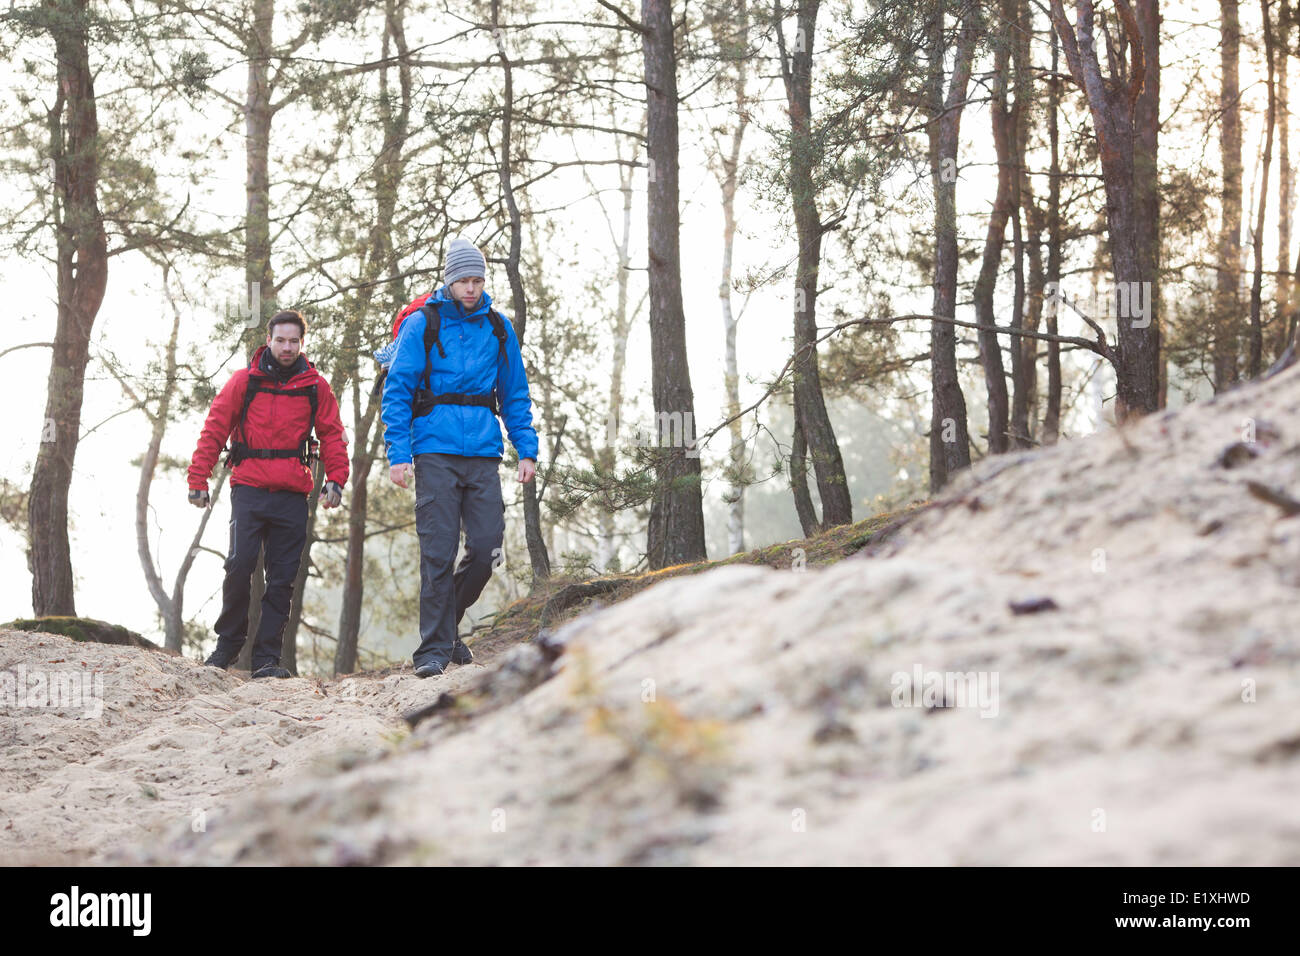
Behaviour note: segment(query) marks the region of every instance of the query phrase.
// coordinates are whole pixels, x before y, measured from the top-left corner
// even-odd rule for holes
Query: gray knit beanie
[[[486,278],[486,264],[485,257],[469,240],[459,237],[452,240],[446,256],[444,268],[444,282],[448,287],[458,280],[470,277]]]

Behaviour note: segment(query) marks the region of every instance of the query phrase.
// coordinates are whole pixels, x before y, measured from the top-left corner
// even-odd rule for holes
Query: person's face
[[[452,297],[461,302],[466,308],[471,307],[478,301],[485,284],[485,279],[481,277],[468,277],[453,282],[449,287]]]
[[[289,367],[295,362],[299,354],[302,342],[299,329],[296,324],[283,322],[274,326],[268,331],[267,344],[275,358],[284,367]]]

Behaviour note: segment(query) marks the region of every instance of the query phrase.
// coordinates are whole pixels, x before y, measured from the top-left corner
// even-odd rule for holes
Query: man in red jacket
[[[247,637],[251,579],[261,548],[265,546],[266,589],[252,655],[252,677],[292,677],[280,664],[282,636],[305,543],[308,501],[314,482],[309,466],[317,444],[311,437],[314,427],[327,474],[319,495],[324,508],[338,507],[349,472],[349,459],[338,404],[327,382],[300,351],[307,325],[300,312],[279,311],[269,322],[266,344],[255,352],[247,369],[238,370],[214,400],[188,470],[189,501],[199,507],[209,507],[208,479],[227,439],[232,438],[230,547],[225,569],[222,610],[215,626],[218,647],[205,663],[226,669],[235,661]]]

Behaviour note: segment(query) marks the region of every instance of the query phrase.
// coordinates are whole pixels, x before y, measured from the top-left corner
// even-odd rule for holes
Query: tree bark
[[[255,303],[260,324],[246,330],[245,343],[251,351],[261,342],[265,321],[273,314],[274,280],[271,260],[269,151],[273,115],[269,66],[273,42],[275,0],[252,0],[252,23],[245,37],[248,55],[248,73],[245,107],[246,156],[245,277],[250,302]],[[249,614],[249,634],[235,665],[242,670],[251,668],[252,648],[260,621],[261,607],[266,588],[264,556],[260,551],[251,582]]]
[[[1013,179],[1012,202],[1016,214],[1013,221],[1014,273],[1014,307],[1011,325],[1012,393],[1009,442],[1012,447],[1025,448],[1033,443],[1032,425],[1037,397],[1037,347],[1034,338],[1015,334],[1019,330],[1037,331],[1041,316],[1043,281],[1041,255],[1041,214],[1036,206],[1025,160],[1028,149],[1030,118],[1033,111],[1033,68],[1029,48],[1033,25],[1028,0],[1010,0],[1008,14],[1014,16],[1015,28],[1012,32],[1012,67],[1014,76],[1015,102],[1013,113]],[[1026,260],[1030,274],[1026,283]],[[1029,233],[1026,242],[1022,228]]]
[[[1220,117],[1220,150],[1222,158],[1221,217],[1217,248],[1217,267],[1213,342],[1212,346],[1213,384],[1216,392],[1226,389],[1238,380],[1240,305],[1239,297],[1241,258],[1242,176],[1242,134],[1240,112],[1239,67],[1240,30],[1237,0],[1220,0],[1221,11],[1220,34],[1221,77],[1219,103]]]
[[[1159,313],[1159,205],[1158,176],[1159,12],[1156,0],[1136,0],[1136,9],[1126,0],[1115,0],[1121,31],[1109,52],[1113,75],[1107,78],[1101,73],[1094,36],[1094,5],[1092,0],[1076,0],[1077,27],[1070,26],[1061,0],[1051,0],[1052,17],[1063,44],[1071,75],[1086,97],[1097,138],[1107,203],[1107,218],[1114,292],[1123,307],[1117,321],[1116,373],[1117,377],[1116,420],[1122,422],[1130,415],[1158,410],[1161,396]]]
[[[647,197],[650,322],[652,359],[652,393],[658,433],[658,485],[651,504],[647,543],[647,559],[651,570],[706,558],[699,457],[696,450],[693,399],[686,348],[684,313],[680,280],[680,232],[676,58],[671,0],[642,0],[643,42],[647,96],[647,148],[650,172]],[[682,441],[665,441],[670,435]]]
[[[1130,369],[1129,377],[1134,380],[1133,395],[1124,401],[1131,409],[1137,401],[1142,413],[1165,407],[1166,378],[1161,354],[1162,320],[1159,307],[1160,293],[1161,231],[1158,150],[1160,120],[1159,105],[1159,80],[1160,74],[1159,41],[1160,23],[1159,0],[1136,0],[1137,42],[1141,42],[1145,58],[1145,76],[1134,106],[1134,191],[1135,195],[1138,275],[1134,281],[1151,282],[1149,298],[1140,293],[1149,305],[1143,324],[1119,322],[1118,335],[1120,345],[1127,350],[1121,357]]]
[[[1295,179],[1289,152],[1289,92],[1288,88],[1289,54],[1292,29],[1292,13],[1289,0],[1282,0],[1279,8],[1278,31],[1276,42],[1277,73],[1276,92],[1276,114],[1279,162],[1278,256],[1276,298],[1273,325],[1272,355],[1275,359],[1286,347],[1289,316],[1292,311],[1292,286],[1290,272],[1291,227],[1294,208]]]
[[[522,236],[522,222],[512,183],[512,152],[511,143],[514,105],[513,70],[499,26],[500,19],[499,0],[492,0],[492,21],[496,31],[497,45],[503,68],[504,102],[502,112],[502,153],[498,167],[499,179],[510,221],[510,245],[506,264],[512,295],[513,323],[522,353],[527,319],[527,300],[520,268]],[[536,482],[525,483],[522,488],[525,534],[531,565],[533,590],[550,578],[551,571],[549,555],[542,532],[540,508]]]
[[[611,223],[611,234],[615,242],[617,262],[616,303],[612,332],[612,351],[609,390],[606,409],[606,433],[596,456],[600,475],[611,476],[615,475],[617,450],[615,444],[620,428],[624,397],[623,378],[626,365],[627,343],[633,317],[629,309],[629,284],[631,264],[631,246],[634,199],[634,167],[620,165],[619,171],[622,206],[620,229],[615,237]],[[615,508],[602,504],[599,510],[597,568],[602,573],[609,569],[617,554]],[[617,158],[623,159],[621,140],[615,140]]]
[[[749,105],[747,93],[747,58],[749,35],[749,16],[746,0],[739,0],[735,20],[727,19],[721,22],[730,42],[738,44],[745,52],[736,61],[732,87],[734,94],[736,124],[732,132],[729,153],[720,157],[720,181],[724,222],[722,267],[719,285],[719,293],[724,335],[724,387],[729,434],[728,465],[732,485],[724,497],[728,507],[728,552],[734,554],[744,551],[745,442],[741,423],[737,350],[737,320],[733,313],[732,286],[733,255],[736,229],[735,201],[743,140],[749,121]]]
[[[365,547],[368,504],[368,477],[378,451],[377,444],[381,436],[370,437],[380,402],[372,399],[363,415],[360,411],[360,390],[358,380],[353,378],[354,409],[354,446],[350,474],[351,487],[349,500],[348,531],[343,598],[339,620],[334,666],[335,675],[353,673],[357,664],[361,616],[364,595]]]
[[[1263,345],[1262,314],[1262,276],[1263,234],[1268,200],[1270,171],[1276,112],[1276,99],[1274,67],[1274,46],[1270,0],[1261,0],[1261,7],[1266,58],[1267,105],[1265,143],[1262,159],[1257,213],[1252,245],[1254,265],[1250,302],[1247,377],[1253,379],[1258,377],[1261,371]]]
[[[149,496],[158,461],[177,380],[176,354],[181,317],[180,311],[175,309],[173,324],[165,354],[165,376],[157,407],[151,417],[150,440],[142,460],[137,490],[135,519],[137,542],[137,553],[142,566],[148,589],[157,607],[164,624],[164,645],[167,649],[181,652],[183,642],[183,623],[177,608],[176,594],[168,594],[152,556],[148,535]],[[168,270],[164,268],[163,281],[165,286],[168,279]]]
[[[261,608],[266,589],[265,548],[260,548],[251,580],[248,621],[248,631],[245,642],[236,658],[235,669],[251,671],[252,653],[260,621]]]
[[[1050,291],[1046,304],[1046,327],[1049,335],[1057,335],[1062,256],[1062,243],[1060,213],[1060,179],[1059,118],[1061,81],[1059,75],[1059,38],[1053,23],[1051,37],[1051,51],[1052,79],[1049,86],[1048,117],[1050,163],[1047,217],[1048,255],[1045,289]],[[1059,342],[1048,341],[1047,363],[1048,379],[1042,437],[1043,444],[1053,444],[1059,439],[1062,396],[1062,380]]]
[[[405,0],[386,0],[385,33],[381,48],[383,67],[379,69],[380,105],[385,140],[374,165],[375,218],[372,223],[366,268],[359,286],[362,291],[349,330],[360,330],[372,301],[372,291],[379,276],[386,272],[396,282],[398,272],[391,231],[396,210],[399,186],[405,170],[404,148],[408,137],[413,84],[404,29]],[[345,570],[334,660],[334,675],[351,673],[356,669],[364,592],[365,548],[368,505],[368,478],[378,450],[379,435],[371,438],[382,400],[372,390],[363,412],[357,347],[348,350],[353,412],[353,454],[351,462]],[[391,57],[394,48],[397,56],[397,92],[391,90]]]
[[[105,293],[107,278],[107,238],[98,202],[99,153],[97,108],[89,57],[88,0],[54,0],[47,24],[56,49],[58,91],[48,119],[53,167],[56,244],[57,318],[41,439],[27,501],[34,615],[76,615],[68,523],[68,500],[80,430],[81,413],[91,332]]]
[[[246,35],[248,66],[245,110],[246,156],[245,277],[248,286],[249,300],[258,304],[260,321],[256,327],[248,330],[247,344],[255,348],[260,342],[265,322],[273,314],[274,282],[271,262],[269,153],[273,114],[269,68],[274,44],[273,35],[275,0],[252,0],[252,22]]]
[[[821,254],[821,240],[826,228],[818,211],[814,173],[817,159],[811,124],[811,74],[816,21],[821,0],[798,0],[796,8],[797,40],[787,57],[780,2],[775,5],[777,34],[782,60],[782,71],[791,126],[790,188],[799,247],[795,295],[793,344],[798,356],[794,365],[793,382],[795,416],[801,425],[811,457],[822,509],[821,529],[852,522],[852,503],[839,447],[825,406],[816,347],[816,305]]]
[[[796,415],[794,421],[790,462],[790,484],[801,529],[805,537],[811,537],[818,529],[818,523],[807,481],[807,471],[806,458],[807,446],[804,431]]]
[[[989,110],[998,169],[996,190],[987,228],[980,271],[973,292],[976,321],[991,326],[996,326],[994,298],[1007,222],[1013,203],[1013,181],[1012,140],[1014,133],[1015,118],[1008,106],[1007,88],[1010,71],[1011,35],[1005,31],[991,41],[995,44],[991,102]],[[989,453],[1004,453],[1009,447],[1008,436],[1009,414],[1007,384],[997,331],[981,330],[977,333],[981,364],[984,371],[987,399]],[[1000,17],[1011,23],[1014,0],[1000,0]]]
[[[964,16],[955,51],[953,72],[945,93],[945,5],[940,2],[932,28],[927,130],[932,184],[935,196],[935,255],[932,314],[955,319],[958,263],[956,212],[957,153],[960,119],[969,81],[976,39],[980,26],[977,12],[971,11]],[[930,492],[937,493],[956,471],[971,465],[966,405],[957,374],[954,325],[938,321],[931,324],[932,402],[930,445]]]

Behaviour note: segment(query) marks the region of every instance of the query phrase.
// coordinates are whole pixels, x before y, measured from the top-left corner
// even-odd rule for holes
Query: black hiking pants
[[[412,658],[416,667],[430,663],[447,666],[457,635],[457,626],[467,609],[477,600],[500,559],[504,533],[504,507],[499,474],[500,458],[467,456],[442,453],[415,454],[416,523],[421,553],[420,574],[420,643]],[[465,554],[453,572],[463,523],[465,535]]]
[[[306,541],[308,503],[306,494],[287,490],[271,491],[249,485],[234,485],[231,492],[230,548],[225,567],[222,610],[214,628],[218,636],[217,651],[232,661],[245,643],[248,627],[251,578],[261,550],[265,547],[265,575],[266,587],[252,653],[252,671],[280,664],[283,633],[289,613],[293,587]]]

